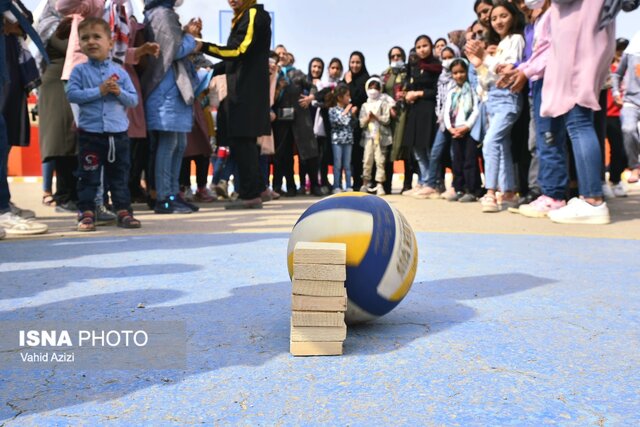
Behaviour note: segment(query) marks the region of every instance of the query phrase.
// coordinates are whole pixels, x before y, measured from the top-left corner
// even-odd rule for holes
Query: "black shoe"
[[[66,201],[68,202],[61,203],[57,205],[56,204],[55,210],[56,212],[63,213],[76,213],[78,212],[78,208],[75,202],[73,201]]]
[[[177,203],[169,199],[165,199],[164,201],[159,201],[155,203],[154,213],[159,214],[189,214],[193,212],[191,209],[186,206]]]
[[[226,210],[231,210],[254,209],[262,209],[263,207],[262,199],[259,197],[247,200],[243,199],[237,199],[226,204],[225,207]]]
[[[323,193],[322,187],[313,187],[311,190],[311,195],[315,196],[316,197],[323,197],[327,194],[324,192]]]
[[[184,206],[191,210],[193,212],[198,212],[200,208],[194,204],[190,203],[185,200],[179,195],[175,196],[170,196],[170,200],[172,200],[175,204]]]
[[[284,195],[286,197],[296,197],[297,195],[297,190],[294,188],[290,189],[288,189]],[[304,194],[303,192],[302,194]]]

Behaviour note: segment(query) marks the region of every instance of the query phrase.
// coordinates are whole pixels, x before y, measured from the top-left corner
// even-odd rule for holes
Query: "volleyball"
[[[396,307],[408,293],[414,280],[417,268],[418,252],[415,234],[403,215],[380,197],[357,192],[335,194],[310,206],[300,217],[292,230],[287,249],[289,275],[292,276],[293,266],[293,252],[297,242],[314,242],[345,243],[347,248],[346,253],[346,286],[348,302],[345,318],[346,322],[351,324],[369,321],[384,315]]]

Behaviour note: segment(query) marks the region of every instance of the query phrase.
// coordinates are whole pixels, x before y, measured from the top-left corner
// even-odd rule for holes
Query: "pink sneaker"
[[[411,195],[413,198],[422,199],[439,198],[439,194],[437,190],[428,186],[424,185],[420,190],[416,192]]]
[[[526,217],[537,218],[543,218],[547,217],[549,211],[557,210],[567,205],[564,200],[557,200],[545,195],[542,195],[532,202],[528,204],[522,205],[519,208],[519,213]]]

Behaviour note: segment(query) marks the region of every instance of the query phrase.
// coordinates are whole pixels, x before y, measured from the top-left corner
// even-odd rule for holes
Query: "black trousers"
[[[360,142],[362,135],[362,130],[359,126],[354,131],[354,142],[352,150],[352,160],[351,158],[352,174],[353,184],[349,183],[345,183],[347,187],[351,187],[356,190],[359,190],[363,183],[363,161],[364,149],[361,145]]]
[[[57,205],[59,205],[78,200],[77,191],[77,179],[75,174],[78,167],[78,158],[75,156],[59,156],[47,159],[54,161],[54,165],[56,177],[56,191],[53,197]]]
[[[512,141],[512,153],[518,187],[518,191],[521,196],[525,196],[529,191],[528,178],[529,180],[529,171],[531,160],[531,154],[528,147],[529,135],[530,113],[529,101],[528,96],[521,96],[523,103],[521,113],[513,127],[511,135]]]
[[[131,154],[131,168],[129,176],[129,188],[132,195],[139,196],[145,195],[140,185],[143,173],[145,178],[145,187],[149,190],[149,173],[148,168],[150,147],[147,138],[130,138],[131,144],[130,150]]]
[[[278,192],[282,191],[282,186],[283,178],[285,178],[287,183],[287,191],[295,193],[296,189],[294,178],[294,163],[293,154],[294,140],[291,122],[283,122],[275,121],[272,126],[274,135],[275,153],[274,155],[273,190]]]
[[[618,184],[621,179],[621,175],[624,171],[627,165],[627,156],[624,147],[622,130],[620,117],[606,117],[606,135],[610,145],[610,161],[609,165],[610,181],[614,184]]]
[[[266,188],[262,176],[259,162],[260,148],[257,142],[257,138],[237,137],[229,137],[229,144],[231,148],[231,155],[236,162],[240,179],[240,183],[238,191],[240,199],[249,200],[257,198]]]
[[[191,185],[190,175],[191,169],[191,162],[194,161],[196,166],[196,181],[198,189],[206,187],[209,167],[210,160],[208,156],[201,155],[200,155],[183,158],[180,173],[179,182],[181,187],[190,187]]]
[[[330,138],[324,137],[317,137],[320,154],[319,164],[320,170],[320,179],[321,185],[327,187],[331,187],[328,179],[328,167],[333,165],[333,158],[331,145]]]
[[[602,167],[600,171],[601,179],[604,183],[605,179],[605,140],[607,136],[607,119],[606,115],[607,107],[607,89],[600,91],[599,98],[599,104],[602,110],[598,111],[594,111],[593,118],[594,128],[598,138],[602,159]]]
[[[104,167],[105,192],[108,185],[115,210],[131,210],[131,202],[128,184],[129,180],[130,160],[130,142],[126,133],[116,134],[104,134],[80,132],[78,138],[79,154],[78,158],[79,164],[77,175],[78,179],[77,187],[78,199],[77,206],[80,211],[96,211],[95,199],[97,190],[101,183],[101,168]]]
[[[457,139],[451,139],[453,152],[452,166],[453,172],[453,186],[456,192],[467,192],[478,196],[481,185],[481,181],[478,160],[478,152],[477,143],[467,134],[465,137]]]

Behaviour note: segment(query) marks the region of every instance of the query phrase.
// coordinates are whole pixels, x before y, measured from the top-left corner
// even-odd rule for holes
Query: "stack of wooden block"
[[[347,302],[345,283],[346,277],[346,245],[341,243],[298,242],[294,248],[293,263],[293,283],[290,352],[295,356],[342,355],[343,343],[346,337],[346,325],[344,319]]]

